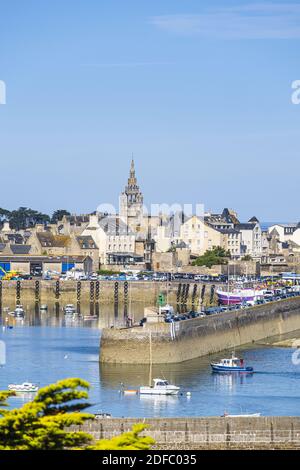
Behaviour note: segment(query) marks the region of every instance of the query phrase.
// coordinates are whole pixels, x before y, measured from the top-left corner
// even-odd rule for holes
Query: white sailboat
[[[149,350],[150,358],[149,381],[149,386],[141,386],[139,389],[139,393],[142,395],[176,395],[180,392],[180,387],[170,384],[167,380],[159,378],[152,379],[152,341],[151,330],[149,336]],[[151,383],[154,382],[154,385]]]

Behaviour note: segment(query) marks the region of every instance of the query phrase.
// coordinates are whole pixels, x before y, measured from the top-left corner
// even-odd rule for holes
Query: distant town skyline
[[[23,205],[49,214],[57,209],[66,209],[73,213],[93,212],[102,202],[118,206],[118,198],[126,183],[132,152],[135,158],[137,177],[147,205],[158,203],[204,204],[205,210],[221,211],[224,206],[236,210],[241,220],[247,220],[254,215],[261,221],[296,221],[300,220],[296,194],[299,183],[299,136],[300,107],[292,103],[292,83],[300,77],[299,41],[300,37],[300,2],[227,0],[225,7],[221,0],[189,1],[172,0],[143,2],[137,0],[102,2],[87,0],[41,3],[36,0],[6,3],[1,8],[2,24],[0,34],[0,81],[6,85],[6,104],[0,106],[1,206],[10,210]]]

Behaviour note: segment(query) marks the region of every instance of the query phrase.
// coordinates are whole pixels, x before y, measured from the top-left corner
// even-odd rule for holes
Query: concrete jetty
[[[100,349],[100,362],[107,363],[150,364],[150,336],[152,344],[152,358],[153,364],[176,363],[215,353],[294,331],[300,330],[300,298],[291,298],[285,300],[270,303],[242,310],[226,312],[214,315],[171,323],[160,322],[156,323],[145,323],[143,327],[123,328],[106,328],[102,330]]]

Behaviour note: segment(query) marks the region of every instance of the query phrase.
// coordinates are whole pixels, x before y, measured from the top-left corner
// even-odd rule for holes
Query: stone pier
[[[215,353],[294,331],[300,330],[300,298],[296,297],[236,311],[231,311],[194,319],[171,323],[164,322],[151,324],[145,323],[143,327],[126,328],[120,329],[114,328],[102,330],[100,350],[100,362],[107,363],[148,364],[150,359],[150,336],[152,345],[152,358],[153,364],[168,363],[176,363]]]

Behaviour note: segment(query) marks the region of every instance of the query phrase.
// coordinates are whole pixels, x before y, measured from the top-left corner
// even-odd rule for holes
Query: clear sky
[[[300,1],[184,0],[50,0],[12,0],[0,3],[0,79],[6,82],[8,103],[0,106],[1,207],[11,209],[22,205],[46,212],[62,207],[77,213],[92,211],[102,202],[117,203],[119,193],[126,183],[132,151],[135,157],[138,178],[147,203],[204,203],[206,209],[235,208],[243,221],[255,215],[262,220],[299,221],[300,138],[300,107],[291,103],[291,83],[300,78]]]

